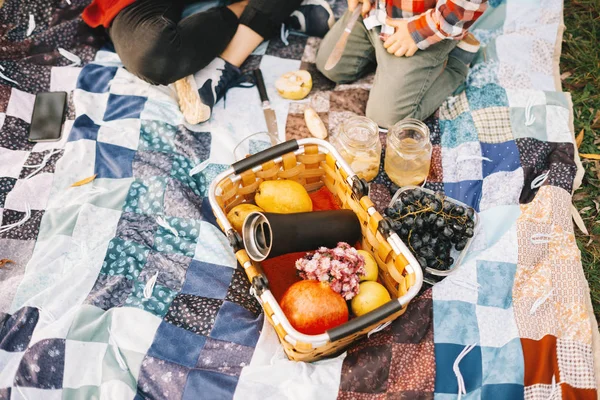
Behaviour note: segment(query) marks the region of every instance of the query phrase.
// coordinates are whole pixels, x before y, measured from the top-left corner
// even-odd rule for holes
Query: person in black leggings
[[[153,84],[165,85],[175,83],[181,108],[187,121],[193,124],[205,121],[209,118],[214,104],[222,97],[228,88],[237,84],[242,76],[239,67],[262,41],[279,35],[283,22],[289,27],[310,35],[323,36],[333,24],[333,14],[325,0],[308,0],[301,6],[301,0],[244,0],[191,15],[182,19],[184,7],[199,0],[137,0],[118,12],[107,31],[126,69],[144,80]]]

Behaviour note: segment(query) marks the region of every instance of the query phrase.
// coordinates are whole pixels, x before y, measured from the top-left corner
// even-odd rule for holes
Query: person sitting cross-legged
[[[185,6],[199,2],[199,0],[94,0],[83,12],[83,20],[92,27],[105,27],[123,64],[128,71],[152,84],[167,85],[175,82],[181,108],[185,118],[192,125],[209,119],[214,105],[230,87],[238,85],[242,77],[240,66],[262,41],[279,35],[283,24],[288,28],[313,36],[324,36],[334,22],[333,13],[326,0],[244,0],[217,7],[182,18]]]

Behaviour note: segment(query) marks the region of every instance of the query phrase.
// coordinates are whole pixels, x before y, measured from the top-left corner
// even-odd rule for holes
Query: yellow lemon
[[[265,181],[260,184],[255,196],[255,203],[266,212],[286,214],[291,213],[308,212],[313,210],[312,201],[305,188],[300,184],[291,180],[276,180],[274,181]]]
[[[365,281],[359,284],[359,292],[351,301],[351,308],[354,315],[358,317],[367,313],[390,301],[391,298],[389,293],[385,287],[377,282],[369,281]]]
[[[358,250],[357,252],[364,257],[365,261],[365,265],[364,266],[366,271],[365,275],[360,277],[360,281],[376,281],[378,277],[378,266],[376,261],[372,255],[368,252],[364,250]]]
[[[264,210],[259,207],[255,205],[251,204],[240,204],[231,209],[227,215],[227,218],[233,227],[237,232],[241,234],[244,221],[246,217],[249,213],[257,211],[261,212]]]

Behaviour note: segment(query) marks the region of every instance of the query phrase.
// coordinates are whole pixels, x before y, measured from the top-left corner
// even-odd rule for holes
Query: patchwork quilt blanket
[[[5,0],[0,10],[0,259],[12,260],[0,268],[0,399],[461,399],[597,399],[597,330],[571,222],[571,193],[578,180],[577,150],[574,144],[570,98],[556,84],[562,27],[561,0],[495,0],[473,30],[483,47],[461,94],[448,99],[427,123],[432,133],[433,163],[426,185],[471,205],[480,212],[482,226],[465,261],[456,272],[415,299],[402,317],[380,332],[358,342],[340,356],[310,364],[287,361],[274,331],[249,292],[249,285],[214,217],[206,199],[209,182],[234,161],[233,149],[246,135],[266,130],[256,89],[232,89],[209,122],[195,126],[185,125],[171,88],[148,85],[125,70],[109,43],[100,50],[99,35],[84,28],[79,16],[86,0]],[[282,140],[309,136],[301,113],[311,104],[334,135],[339,122],[351,115],[364,115],[372,75],[350,85],[334,85],[317,72],[314,63],[319,39],[290,35],[287,46],[277,39],[261,45],[242,67],[246,70],[261,67],[278,119]],[[26,140],[35,93],[49,90],[70,92],[69,111],[61,142],[31,144]],[[311,72],[315,84],[308,100],[292,102],[277,97],[272,84],[283,73],[302,68]],[[382,170],[370,187],[370,195],[380,209],[389,203],[391,183]],[[79,56],[83,64],[74,65],[60,54],[59,47]],[[345,10],[344,0],[330,2],[338,18]],[[190,171],[207,160],[209,165],[196,175]],[[96,179],[79,187],[72,185],[92,176]]]

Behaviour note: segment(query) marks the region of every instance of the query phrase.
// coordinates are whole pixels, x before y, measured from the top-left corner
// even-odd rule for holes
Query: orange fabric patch
[[[555,374],[556,382],[560,382],[560,378],[558,366],[558,362],[556,348],[556,337],[551,335],[545,335],[541,340],[536,340],[521,338],[524,360],[524,385],[529,386],[537,384],[552,384],[552,379]]]
[[[595,389],[587,389],[575,388],[565,383],[561,383],[561,388],[562,400],[593,400],[597,399],[597,394]]]

